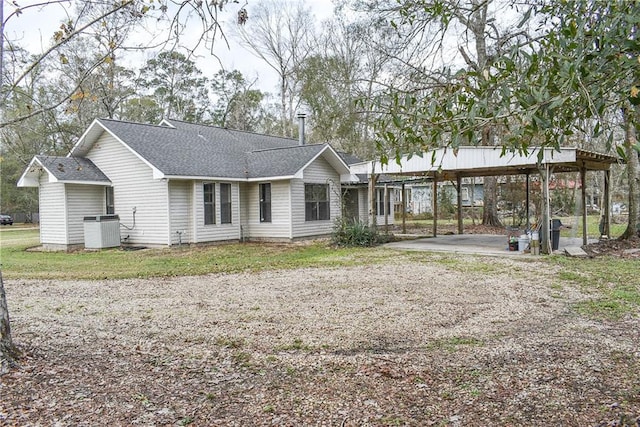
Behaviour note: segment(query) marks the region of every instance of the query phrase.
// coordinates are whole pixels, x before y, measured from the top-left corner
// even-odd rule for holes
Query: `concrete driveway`
[[[385,247],[404,250],[425,251],[448,252],[471,254],[480,254],[506,256],[532,256],[528,253],[508,250],[508,241],[506,235],[470,234],[454,235],[456,234],[410,240],[405,240],[386,244]],[[564,248],[572,246],[582,246],[582,238],[570,238],[560,237],[559,249],[553,253],[564,253]]]

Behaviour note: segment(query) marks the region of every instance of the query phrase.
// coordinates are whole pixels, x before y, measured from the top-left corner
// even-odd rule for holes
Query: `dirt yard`
[[[384,265],[338,269],[314,269],[148,280],[114,280],[95,282],[6,281],[15,339],[27,353],[20,368],[0,378],[0,425],[87,426],[107,425],[280,426],[319,425],[327,426],[442,425],[459,426],[522,425],[591,426],[638,425],[640,413],[640,322],[633,318],[610,323],[586,319],[572,310],[572,303],[591,297],[576,287],[561,285],[554,280],[555,273],[532,261],[493,259],[461,271],[461,262],[405,260]]]

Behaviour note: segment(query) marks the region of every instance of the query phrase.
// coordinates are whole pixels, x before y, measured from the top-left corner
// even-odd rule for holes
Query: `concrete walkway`
[[[506,235],[470,234],[463,234],[461,235],[445,235],[427,238],[420,238],[413,240],[406,240],[385,244],[384,246],[390,248],[403,250],[424,251],[447,252],[470,254],[479,254],[501,256],[532,256],[528,253],[508,250],[508,241]],[[560,237],[559,249],[553,253],[564,253],[564,248],[572,246],[582,246],[582,238],[570,238]]]

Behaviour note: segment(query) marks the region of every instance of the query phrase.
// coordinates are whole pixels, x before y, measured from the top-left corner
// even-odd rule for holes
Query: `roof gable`
[[[106,131],[123,144],[153,169],[155,178],[164,177],[241,180],[263,177],[292,177],[322,153],[339,173],[348,173],[346,163],[328,144],[299,146],[296,139],[233,130],[212,126],[195,124],[176,120],[164,120],[158,125],[150,125],[106,119],[97,119],[80,139],[72,151],[73,155],[86,155],[97,139]]]
[[[49,182],[78,183],[83,184],[111,185],[111,180],[90,160],[85,158],[79,157],[39,156],[35,156],[17,183],[19,187],[39,186],[39,175],[41,171],[47,172],[49,176]]]

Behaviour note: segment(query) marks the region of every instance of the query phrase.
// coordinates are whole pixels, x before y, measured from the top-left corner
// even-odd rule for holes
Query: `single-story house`
[[[367,186],[351,173],[345,158],[328,144],[303,144],[303,140],[278,137],[164,119],[158,126],[107,119],[95,119],[66,157],[35,156],[19,180],[18,187],[39,187],[40,219],[40,241],[47,250],[64,250],[85,245],[86,222],[104,215],[118,215],[120,237],[124,244],[160,246],[234,240],[286,240],[331,234],[336,219],[342,214],[342,183],[351,183],[359,218],[366,223],[368,214]]]

